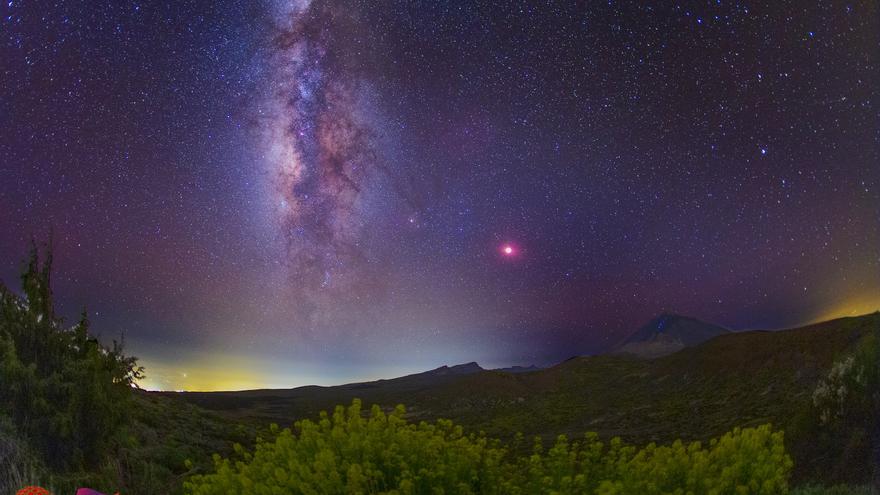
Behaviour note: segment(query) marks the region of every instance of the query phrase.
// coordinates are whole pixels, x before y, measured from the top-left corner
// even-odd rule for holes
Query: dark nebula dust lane
[[[508,2],[260,1],[223,0],[218,2],[118,3],[99,10],[84,1],[47,5],[16,1],[0,3],[0,277],[13,288],[30,239],[55,236],[56,297],[70,319],[85,305],[103,339],[124,333],[133,353],[144,358],[151,389],[220,389],[331,383],[382,377],[458,362],[478,361],[485,366],[549,364],[579,353],[601,352],[661,312],[677,312],[737,329],[785,327],[880,308],[880,158],[878,6],[870,1],[815,5],[792,2],[716,2],[700,5],[611,2],[587,5]]]

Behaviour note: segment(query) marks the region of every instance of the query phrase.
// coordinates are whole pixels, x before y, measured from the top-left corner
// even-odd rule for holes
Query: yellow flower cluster
[[[215,457],[215,473],[196,476],[184,483],[186,492],[193,495],[223,495],[240,492],[255,495],[319,494],[509,494],[770,494],[787,493],[792,461],[784,450],[783,435],[767,426],[734,430],[704,446],[698,442],[688,444],[678,441],[670,445],[635,448],[615,439],[605,444],[592,432],[573,442],[561,435],[546,453],[538,439],[531,455],[520,455],[483,435],[466,434],[450,421],[413,424],[404,419],[405,411],[402,405],[388,415],[374,405],[368,417],[363,416],[359,400],[347,408],[338,406],[332,415],[323,414],[317,422],[301,421],[293,429],[275,430],[272,441],[259,441],[253,453],[237,447],[235,460]]]

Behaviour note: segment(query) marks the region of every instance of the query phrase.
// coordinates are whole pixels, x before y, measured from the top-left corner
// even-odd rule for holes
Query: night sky
[[[0,7],[0,279],[13,288],[31,236],[42,242],[54,234],[56,300],[69,319],[87,306],[96,332],[106,341],[124,333],[128,349],[147,365],[146,388],[202,390],[325,384],[392,376],[472,360],[486,367],[552,363],[609,348],[661,311],[686,314],[737,329],[785,327],[880,308],[880,9],[877,2],[561,2],[243,1],[103,2],[4,0]]]

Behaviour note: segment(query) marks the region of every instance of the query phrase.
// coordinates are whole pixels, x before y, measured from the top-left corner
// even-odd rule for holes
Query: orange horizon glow
[[[822,311],[808,323],[818,323],[844,317],[855,317],[869,314],[880,311],[880,294],[868,295],[858,296],[840,301],[831,305],[826,309]]]

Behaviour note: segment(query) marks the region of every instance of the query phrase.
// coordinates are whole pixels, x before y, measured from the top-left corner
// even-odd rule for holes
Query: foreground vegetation
[[[23,272],[20,296],[0,284],[0,494],[28,484],[44,485],[57,494],[72,493],[78,485],[127,495],[251,493],[786,493],[790,473],[800,495],[872,493],[852,485],[871,483],[871,466],[880,466],[880,314],[842,320],[788,332],[734,334],[660,359],[645,361],[616,357],[577,358],[545,371],[520,375],[491,372],[448,378],[441,382],[389,380],[376,387],[353,386],[277,394],[268,402],[254,394],[244,395],[248,407],[238,407],[239,395],[151,394],[134,387],[144,372],[117,342],[106,346],[90,335],[87,314],[69,326],[54,312],[50,283],[51,255],[42,260],[34,248]],[[316,421],[299,421],[292,430],[264,429],[267,419],[315,418],[320,408],[360,396],[383,407],[364,415],[358,401]],[[212,407],[219,398],[225,411],[210,412],[190,402]],[[517,432],[540,436],[544,442],[525,441]],[[407,411],[388,407],[404,401],[416,406]],[[851,485],[826,489],[802,482]],[[786,434],[770,430],[766,423],[784,427]]]
[[[24,298],[19,297],[0,284],[0,414],[7,439],[2,446],[7,452],[4,470],[8,479],[21,478],[27,473],[41,472],[44,466],[59,472],[71,473],[97,470],[109,454],[126,421],[131,402],[131,388],[142,372],[134,358],[124,356],[121,344],[115,342],[107,348],[88,335],[89,322],[85,313],[76,324],[68,328],[55,313],[50,286],[51,254],[42,264],[35,247],[21,279]]]
[[[785,493],[792,462],[784,450],[782,432],[773,432],[769,426],[734,430],[704,447],[699,442],[658,446],[652,444],[640,449],[623,444],[618,438],[604,445],[594,433],[574,442],[561,435],[546,453],[538,439],[530,456],[510,456],[500,443],[482,435],[468,434],[450,421],[414,424],[406,422],[402,405],[387,415],[374,405],[368,419],[363,417],[359,400],[346,409],[337,407],[331,418],[324,414],[317,423],[307,420],[296,423],[295,430],[284,429],[271,441],[258,441],[254,454],[239,448],[239,460],[215,458],[216,473],[195,477],[184,486],[192,495],[217,495],[233,493],[268,495],[313,493],[474,494],[606,494],[727,493],[772,494]]]
[[[796,489],[791,492],[792,495],[880,495],[878,491],[869,486],[858,486],[838,485],[830,487],[825,487],[814,485],[806,485]]]
[[[17,488],[30,484],[46,486],[56,493],[73,493],[78,486],[90,486],[112,493],[119,490],[127,494],[179,494],[186,471],[185,460],[194,459],[197,467],[209,467],[211,452],[231,452],[230,442],[245,442],[257,431],[246,424],[236,424],[183,402],[153,397],[133,387],[144,372],[135,358],[124,354],[121,344],[114,342],[106,346],[89,334],[89,323],[85,310],[77,323],[69,326],[55,313],[50,281],[52,259],[50,253],[41,258],[35,246],[21,276],[21,297],[0,283],[0,493],[14,493]]]

